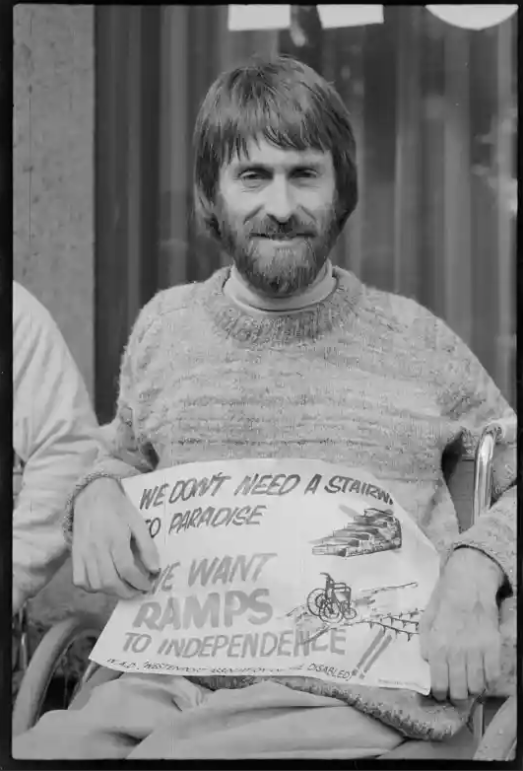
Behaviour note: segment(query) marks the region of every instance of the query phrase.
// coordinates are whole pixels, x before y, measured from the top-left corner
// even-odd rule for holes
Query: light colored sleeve
[[[461,453],[468,459],[474,459],[477,446],[484,429],[491,423],[500,423],[504,430],[500,436],[494,454],[492,473],[492,491],[491,508],[482,515],[475,524],[459,536],[454,543],[452,549],[467,547],[478,549],[497,563],[504,573],[508,589],[515,594],[517,577],[517,469],[516,449],[517,419],[514,410],[510,407],[491,377],[465,343],[438,319],[436,343],[439,351],[443,351],[447,363],[443,375],[442,401],[445,415],[456,421],[461,431]]]
[[[58,327],[44,307],[21,286],[14,284],[13,293],[13,448],[24,464],[22,483],[13,514],[13,611],[27,599],[35,595],[51,578],[65,560],[67,549],[61,526],[64,506],[72,485],[92,464],[101,445],[98,426],[85,385]]]
[[[443,557],[443,566],[458,548],[472,548],[478,550],[497,563],[503,573],[505,580],[500,597],[500,630],[502,642],[501,663],[501,678],[488,690],[487,695],[505,697],[515,691],[517,666],[516,645],[517,616],[516,611],[517,575],[517,488],[516,457],[517,419],[515,413],[483,366],[467,346],[444,322],[432,315],[420,314],[421,322],[428,333],[425,339],[432,352],[433,368],[430,381],[435,385],[442,415],[455,421],[458,440],[452,443],[453,455],[457,449],[462,458],[474,460],[479,440],[485,428],[493,423],[500,424],[502,430],[495,448],[492,471],[491,506],[472,526],[457,537]]]

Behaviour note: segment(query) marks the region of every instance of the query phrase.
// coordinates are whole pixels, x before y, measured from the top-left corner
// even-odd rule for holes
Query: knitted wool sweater
[[[183,463],[249,458],[308,458],[367,469],[385,485],[440,551],[442,558],[458,545],[469,545],[486,553],[500,565],[515,593],[516,551],[515,446],[501,447],[494,468],[494,506],[467,532],[459,536],[456,514],[442,472],[442,454],[448,449],[471,456],[482,428],[491,420],[514,415],[496,387],[471,351],[444,323],[414,301],[365,286],[351,273],[334,267],[335,291],[321,303],[293,314],[256,315],[235,304],[222,290],[231,269],[223,268],[206,281],[160,291],[140,312],[123,358],[117,414],[113,422],[111,454],[102,455],[92,472],[119,478]],[[457,731],[468,715],[447,704],[442,705],[409,691],[340,685],[302,677],[277,679],[292,687],[338,697],[414,738],[442,738]],[[219,678],[198,679],[209,687],[242,687],[257,678]]]

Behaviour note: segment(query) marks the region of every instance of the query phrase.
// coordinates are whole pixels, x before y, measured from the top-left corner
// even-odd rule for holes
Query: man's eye
[[[265,176],[260,172],[247,172],[241,175],[241,180],[247,182],[258,181],[265,178]]]
[[[293,174],[294,177],[303,178],[307,179],[308,178],[313,178],[317,176],[317,172],[316,172],[312,169],[297,169]]]

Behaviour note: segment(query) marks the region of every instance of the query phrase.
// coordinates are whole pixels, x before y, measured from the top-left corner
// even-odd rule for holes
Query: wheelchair
[[[95,641],[105,624],[105,620],[93,614],[82,613],[66,618],[48,631],[30,658],[26,640],[21,641],[20,648],[24,674],[13,708],[12,725],[13,736],[30,729],[45,711],[44,707],[50,684],[64,655],[74,644],[84,640]],[[490,505],[492,468],[495,446],[498,441],[514,442],[516,427],[499,420],[488,425],[481,436],[473,462],[450,456],[444,463],[443,471],[455,506],[461,531],[467,530]],[[473,760],[507,761],[515,759],[517,732],[517,707],[515,691],[504,698],[489,698],[477,702],[471,717],[471,725],[477,745]],[[91,687],[121,674],[104,669],[93,662],[88,662],[61,708],[77,708],[77,704]],[[21,618],[22,627],[27,621]]]
[[[29,635],[29,619],[25,606],[17,615],[13,632],[16,642],[16,651],[13,647],[12,671],[22,678],[15,697],[13,711],[13,735],[21,733],[34,725],[43,713],[51,709],[66,709],[70,704],[98,666],[92,662],[86,664],[86,660],[105,624],[105,619],[94,614],[77,613],[62,620],[49,629],[40,641],[32,656]],[[56,682],[56,674],[60,674],[61,687],[51,690],[52,684]]]

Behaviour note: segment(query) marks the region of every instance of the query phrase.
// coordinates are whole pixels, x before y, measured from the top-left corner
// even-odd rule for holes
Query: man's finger
[[[72,558],[73,576],[73,585],[79,588],[87,589],[87,579],[85,563],[84,559],[78,549],[75,549],[73,544]]]
[[[428,640],[436,612],[439,604],[437,590],[435,589],[432,594],[427,606],[421,616],[419,625],[420,641],[422,644],[422,648],[427,655],[422,654],[424,659],[428,658]]]
[[[155,543],[150,534],[146,524],[139,514],[136,511],[134,516],[130,519],[129,524],[137,549],[138,555],[146,570],[154,574],[160,570],[160,561],[158,551]]]
[[[429,627],[422,628],[421,624],[420,622],[419,634],[420,652],[422,657],[425,661],[429,661],[430,656],[431,642],[431,637]]]
[[[128,541],[122,539],[116,544],[111,547],[111,554],[115,569],[119,577],[133,588],[142,592],[148,592],[151,587],[151,582],[148,576],[143,573],[136,564],[131,548],[130,537]]]
[[[110,552],[100,552],[98,555],[98,568],[101,590],[114,595],[122,599],[128,599],[133,598],[138,594],[137,590],[121,579],[116,569]]]
[[[449,688],[449,694],[451,701],[456,702],[466,701],[469,695],[468,689],[467,668],[465,654],[460,652],[449,657],[448,664]]]
[[[478,697],[485,691],[486,684],[485,683],[483,656],[479,650],[474,649],[469,651],[466,662],[467,676],[467,686],[470,695]]]
[[[500,677],[501,673],[501,644],[499,640],[497,644],[495,642],[488,646],[483,655],[485,679],[485,684],[487,688],[492,688]]]
[[[431,691],[434,698],[439,701],[443,701],[447,698],[449,686],[449,676],[447,658],[441,651],[432,656],[429,662],[430,666],[431,682]]]
[[[98,557],[85,561],[86,572],[87,580],[85,589],[90,592],[97,592],[101,590],[101,583],[98,565]]]

